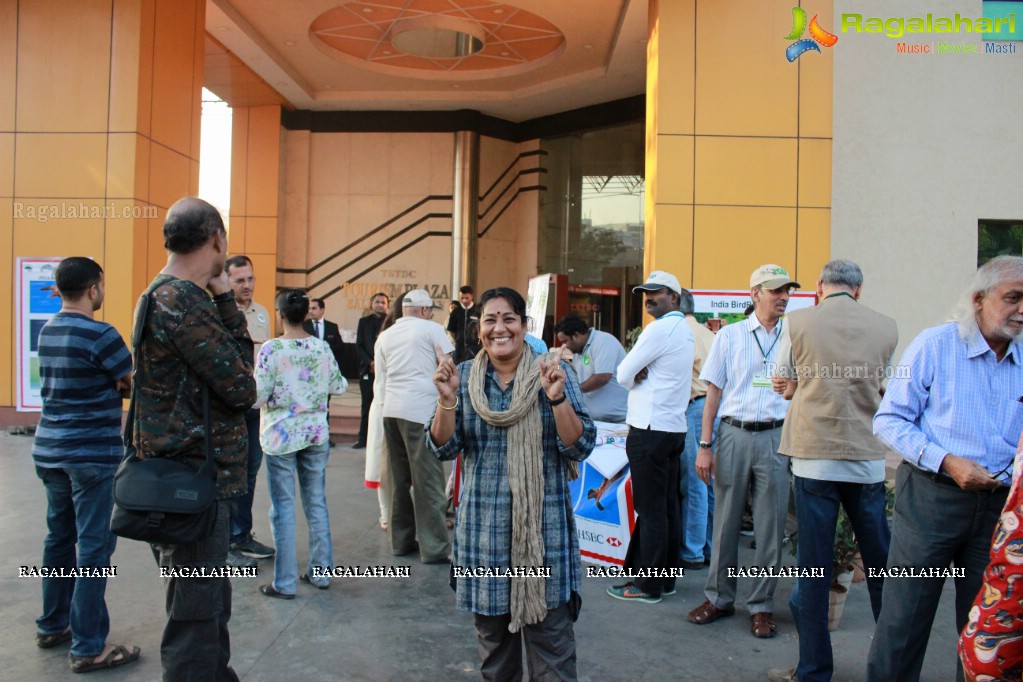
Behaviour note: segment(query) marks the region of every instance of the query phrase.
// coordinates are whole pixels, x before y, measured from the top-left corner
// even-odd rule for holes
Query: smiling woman
[[[474,612],[485,678],[518,678],[521,674],[521,630],[525,628],[531,678],[576,679],[574,622],[578,615],[581,574],[577,537],[567,481],[578,472],[576,463],[589,455],[595,443],[595,427],[585,409],[574,375],[562,361],[562,350],[538,357],[525,345],[525,300],[513,289],[499,288],[486,291],[480,299],[482,352],[458,366],[438,349],[438,366],[433,379],[439,395],[427,442],[438,458],[448,461],[463,453],[464,485],[456,520],[453,561],[458,609]],[[503,577],[505,569],[513,569],[511,578]],[[491,577],[499,569],[502,577]]]

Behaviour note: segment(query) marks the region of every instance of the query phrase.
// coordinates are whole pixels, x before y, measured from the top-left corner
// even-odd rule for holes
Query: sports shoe
[[[365,449],[366,447],[366,442],[362,441],[358,441],[352,445],[352,449]]]
[[[232,567],[241,568],[254,568],[258,566],[258,562],[254,559],[248,557],[233,548],[228,550],[227,561],[227,565]]]
[[[661,602],[661,597],[652,595],[642,591],[630,583],[622,586],[612,586],[607,589],[607,594],[613,598],[626,601],[633,601],[653,604]]]
[[[775,668],[777,669],[770,669],[767,673],[767,679],[771,682],[796,682],[796,668],[786,669]]]
[[[271,557],[275,554],[275,549],[259,542],[250,534],[247,538],[240,542],[231,544],[231,549],[237,551],[246,556],[258,559],[263,559]]]

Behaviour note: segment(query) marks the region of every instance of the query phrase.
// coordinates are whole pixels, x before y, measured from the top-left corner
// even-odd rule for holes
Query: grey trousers
[[[576,651],[573,624],[566,604],[556,609],[549,610],[544,620],[537,624],[524,626],[517,634],[509,632],[510,613],[497,616],[474,615],[481,659],[481,673],[484,680],[499,682],[509,682],[522,680],[521,642],[525,641],[529,680],[548,682],[576,680]]]
[[[752,487],[752,505],[756,546],[753,563],[757,567],[777,567],[781,565],[783,541],[790,489],[789,458],[777,454],[782,428],[758,432],[748,432],[721,421],[718,429],[716,449],[714,455],[715,474],[714,483],[715,504],[713,533],[714,541],[705,593],[707,599],[721,610],[733,607],[736,594],[737,579],[728,575],[728,568],[737,568],[740,533],[747,492]],[[749,613],[774,612],[773,596],[778,578],[752,577],[753,589],[747,602]]]
[[[418,540],[420,557],[423,562],[438,562],[446,560],[452,552],[446,523],[446,509],[445,478],[443,464],[429,452],[425,440],[424,424],[386,416],[383,421],[391,489],[390,530],[392,554],[402,555],[413,551]]]
[[[956,578],[955,625],[957,634],[965,626],[970,608],[982,585],[983,574],[988,564],[993,531],[1006,500],[1008,488],[993,492],[971,493],[949,484],[937,482],[907,463],[902,463],[897,471],[892,535],[887,568],[918,568],[945,569],[952,565],[965,569],[965,578]],[[889,577],[884,580],[881,609],[868,657],[867,682],[915,682],[919,679],[929,637],[945,578]],[[955,651],[948,651],[949,664],[956,660],[958,680],[963,680],[963,673]]]

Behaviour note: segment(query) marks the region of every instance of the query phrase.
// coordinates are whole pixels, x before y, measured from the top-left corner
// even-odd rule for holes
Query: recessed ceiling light
[[[501,56],[506,57],[510,55],[510,52],[506,51],[501,52]]]
[[[460,89],[460,84],[454,84],[451,86],[455,89]]]
[[[594,45],[586,43],[588,44],[584,44],[583,47],[585,49],[593,49],[593,46]]]
[[[326,84],[322,86],[322,89],[333,89],[334,86],[331,84]]]
[[[365,7],[361,10],[365,13],[372,13],[373,11],[373,9],[369,7]]]
[[[494,14],[503,14],[505,10],[502,8],[495,8],[493,11]]]
[[[391,55],[393,51],[389,50],[383,50],[383,54],[386,55]]]
[[[287,40],[289,41],[285,41],[285,45],[289,46],[293,46],[295,45],[295,41]]]

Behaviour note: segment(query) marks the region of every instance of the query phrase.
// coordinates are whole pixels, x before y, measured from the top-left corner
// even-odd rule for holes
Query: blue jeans
[[[292,594],[296,593],[298,575],[297,571],[295,497],[295,480],[297,472],[300,493],[309,531],[309,558],[306,571],[314,585],[323,586],[329,584],[329,576],[316,577],[313,572],[314,566],[328,571],[333,565],[331,536],[325,494],[325,471],[329,454],[329,444],[325,443],[285,455],[271,455],[266,458],[271,506],[269,515],[275,548],[273,588],[282,593]]]
[[[701,437],[705,396],[691,402],[686,411],[688,431],[680,465],[681,476],[680,493],[682,500],[682,523],[681,556],[683,560],[700,563],[710,559],[713,524],[714,498],[713,486],[706,486],[695,473],[695,462],[699,450],[698,443]],[[714,421],[714,433],[716,433],[719,419]]]
[[[831,681],[833,670],[833,656],[828,626],[829,592],[832,579],[835,535],[840,503],[844,507],[853,527],[865,568],[868,574],[867,585],[875,621],[880,613],[883,577],[869,577],[870,569],[882,569],[886,566],[891,536],[885,513],[886,493],[884,483],[863,484],[826,481],[794,476],[795,501],[798,521],[797,561],[800,568],[824,568],[824,578],[798,577],[789,602],[799,636],[799,660],[796,675],[799,682]]]
[[[235,544],[245,541],[252,532],[252,508],[258,472],[263,458],[263,453],[259,439],[260,411],[256,409],[249,409],[244,414],[248,437],[247,492],[240,496],[233,498],[232,503],[230,527],[230,543]]]
[[[36,473],[43,483],[48,501],[47,518],[48,533],[44,541],[42,565],[49,568],[108,567],[116,544],[116,537],[109,529],[113,500],[113,478],[117,467],[91,466],[79,468],[45,468],[36,466]],[[70,626],[72,634],[71,655],[81,657],[99,655],[103,650],[109,630],[109,616],[105,601],[106,577],[73,578],[43,577],[42,581],[43,613],[36,621],[38,633],[45,635],[59,634]]]

